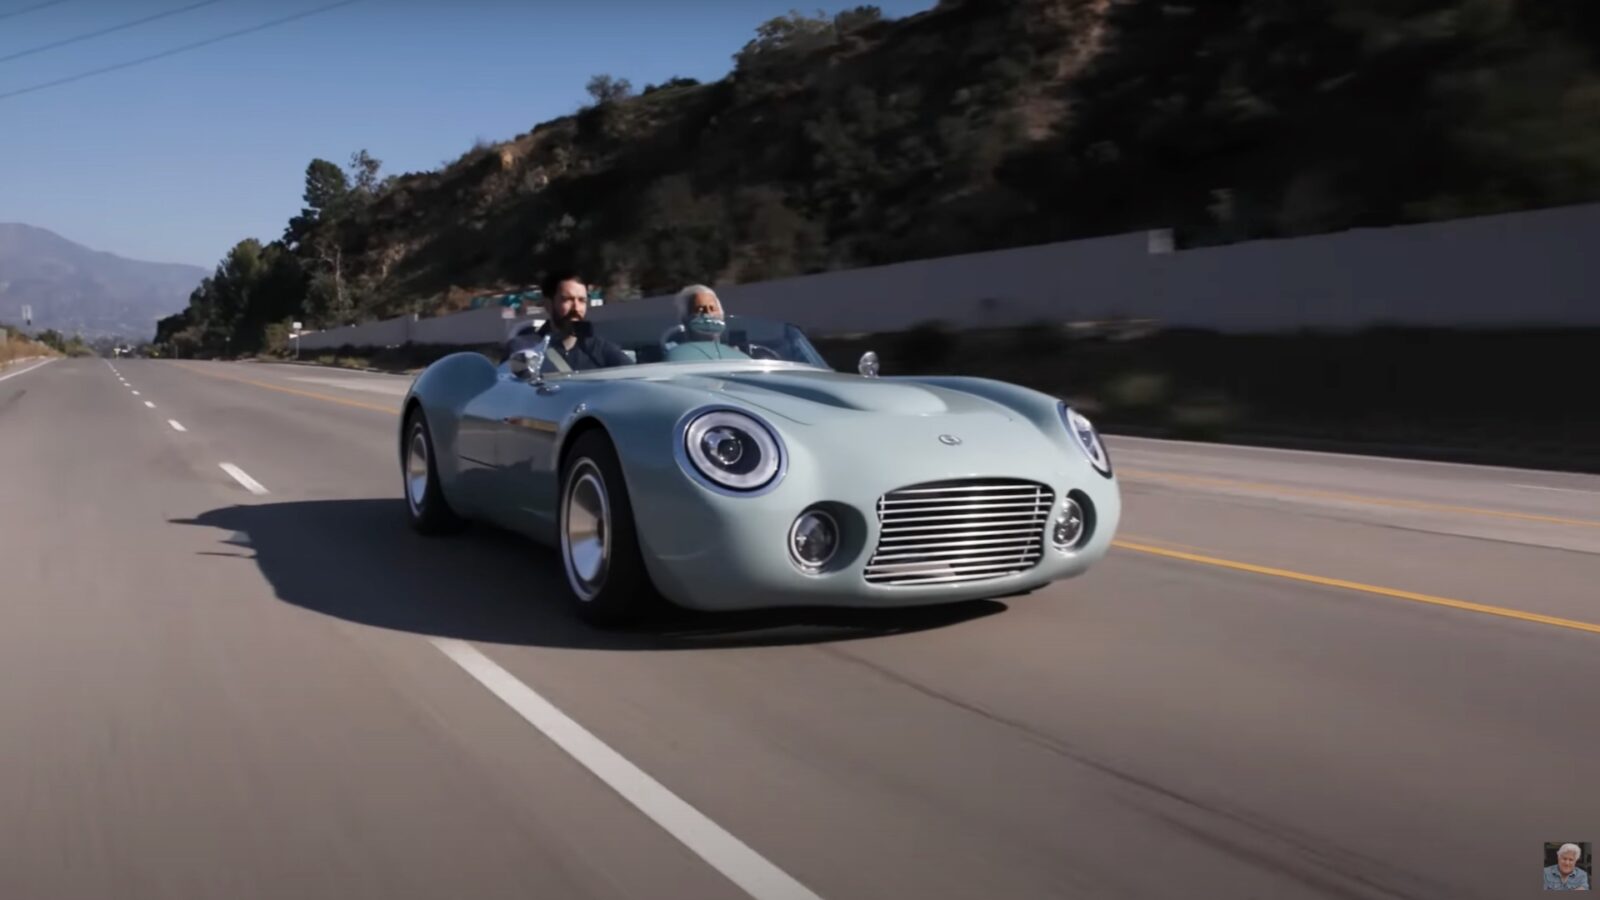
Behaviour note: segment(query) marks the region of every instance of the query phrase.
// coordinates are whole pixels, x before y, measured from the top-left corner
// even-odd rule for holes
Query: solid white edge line
[[[252,494],[263,495],[268,493],[267,489],[237,466],[225,462],[218,465]]]
[[[458,639],[430,638],[431,642],[461,668],[639,810],[751,896],[760,900],[821,900],[818,896],[617,753],[471,644]]]
[[[156,405],[152,402],[147,400],[144,404],[149,408],[154,409]]]
[[[1589,494],[1600,494],[1600,491],[1581,488],[1560,487],[1528,484],[1512,484],[1511,487],[1558,492]]]
[[[182,432],[188,431],[185,427],[175,420],[169,418],[168,423],[175,431]]]
[[[0,381],[4,381],[13,378],[42,367],[54,360],[47,359],[21,370],[0,375]]]
[[[1234,450],[1292,456],[1326,457],[1336,459],[1405,464],[1446,468],[1475,469],[1525,476],[1529,473],[1572,474],[1559,470],[1536,469],[1411,458],[1398,456],[1311,450],[1293,448],[1161,438],[1117,434],[1114,430],[1106,430],[1102,436],[1118,442],[1137,442],[1222,451]]]

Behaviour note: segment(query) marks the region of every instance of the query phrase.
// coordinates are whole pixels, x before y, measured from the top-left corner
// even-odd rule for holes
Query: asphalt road
[[[1510,897],[1537,892],[1545,840],[1600,840],[1600,477],[1112,438],[1127,503],[1121,545],[1089,575],[1031,595],[943,610],[878,615],[687,617],[652,635],[607,634],[586,629],[564,612],[552,554],[495,532],[425,541],[404,525],[393,421],[406,379],[292,366],[71,359],[0,375],[0,896],[23,898],[637,898]]]

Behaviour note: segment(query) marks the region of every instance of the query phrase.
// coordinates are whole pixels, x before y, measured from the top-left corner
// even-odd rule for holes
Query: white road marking
[[[430,638],[431,642],[460,667],[638,809],[751,896],[760,900],[821,900],[817,895],[650,777],[466,641],[446,638]]]
[[[168,423],[175,431],[182,432],[188,431],[185,427],[175,420],[169,419]]]
[[[145,401],[145,405],[149,408],[154,409],[156,404],[150,401]]]
[[[28,367],[28,368],[2,375],[0,375],[0,381],[2,381],[19,376],[35,369],[40,368],[50,363],[52,360],[47,359]]]
[[[1538,490],[1561,492],[1589,494],[1595,494],[1600,493],[1600,491],[1591,490],[1579,488],[1561,487],[1529,484],[1512,484],[1513,487]]]
[[[139,396],[140,392],[136,390],[133,390],[132,393],[135,396]]]
[[[254,495],[263,495],[268,493],[267,489],[237,466],[225,462],[219,464],[222,469]]]
[[[1121,435],[1110,429],[1102,435],[1114,444],[1134,442],[1181,447],[1192,447],[1198,450],[1235,451],[1292,456],[1324,457],[1343,460],[1358,460],[1445,468],[1478,469],[1510,474],[1525,474],[1544,470],[1410,458],[1396,456],[1392,457],[1373,454],[1347,453],[1249,445]]]

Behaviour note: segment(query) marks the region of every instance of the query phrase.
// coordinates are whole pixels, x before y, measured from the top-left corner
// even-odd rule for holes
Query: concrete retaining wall
[[[1447,327],[1600,326],[1600,203],[1447,222],[1170,252],[1170,240],[1161,232],[1130,234],[717,288],[730,311],[786,319],[817,335],[901,330],[932,319],[963,327],[1008,327],[1040,322],[1130,318],[1236,333],[1304,328],[1351,329],[1377,324]],[[384,346],[391,343],[470,344],[498,342],[509,332],[499,309],[480,309],[435,319],[386,321],[305,336],[304,349]],[[607,304],[590,315],[595,320],[667,313],[671,295]]]

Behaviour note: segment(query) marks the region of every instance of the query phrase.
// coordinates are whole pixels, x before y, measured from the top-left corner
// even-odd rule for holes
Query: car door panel
[[[577,402],[571,391],[558,387],[553,390],[522,382],[520,393],[507,405],[499,427],[497,443],[497,464],[504,477],[505,491],[499,502],[513,519],[509,526],[542,542],[551,543],[555,540],[557,495],[556,444],[561,423]]]

